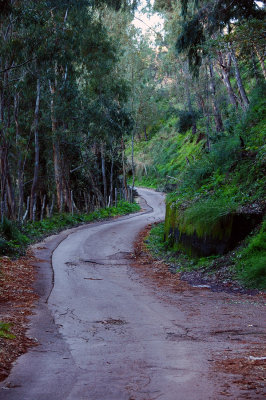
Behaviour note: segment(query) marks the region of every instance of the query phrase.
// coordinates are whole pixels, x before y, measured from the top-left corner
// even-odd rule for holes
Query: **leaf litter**
[[[37,272],[34,263],[37,260],[29,250],[24,257],[14,260],[7,257],[0,258],[0,320],[3,325],[8,327],[8,335],[0,336],[0,381],[4,380],[8,375],[15,360],[24,353],[31,347],[37,345],[36,339],[27,336],[27,330],[29,321],[29,317],[33,312],[34,304],[38,298],[33,287]]]

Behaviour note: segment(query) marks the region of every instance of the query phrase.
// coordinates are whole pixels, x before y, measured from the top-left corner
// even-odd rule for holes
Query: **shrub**
[[[20,232],[14,222],[9,220],[6,218],[4,218],[2,223],[0,226],[0,230],[4,238],[8,240],[15,240],[19,239],[21,233]]]
[[[10,326],[12,326],[8,323],[5,323],[0,321],[0,337],[2,338],[9,339],[13,339],[16,337],[11,333],[10,332]]]
[[[11,247],[9,242],[3,238],[0,238],[0,255],[2,255],[9,254],[12,249],[12,247]]]
[[[204,227],[211,228],[220,218],[225,216],[236,210],[237,205],[233,198],[229,198],[222,197],[220,198],[208,198],[195,203],[184,211],[184,225],[188,225],[193,224],[196,230],[196,231],[200,232]]]
[[[259,232],[251,238],[247,247],[238,254],[238,261],[236,265],[237,272],[237,276],[246,286],[259,288],[264,289],[266,288],[266,221],[264,221],[261,228]]]
[[[12,242],[15,244],[20,244],[18,243],[26,244],[28,241],[28,237],[21,233],[15,222],[11,221],[6,218],[4,218],[2,224],[0,224],[0,230],[1,234],[5,240]]]
[[[181,110],[183,111],[179,111],[178,116],[179,114],[179,120],[177,124],[176,123],[176,127],[179,133],[185,133],[191,128],[198,118],[198,113],[197,113],[194,111],[187,111]]]

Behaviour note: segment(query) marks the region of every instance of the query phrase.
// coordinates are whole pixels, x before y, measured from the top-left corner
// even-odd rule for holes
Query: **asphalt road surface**
[[[151,190],[139,189],[139,193],[147,203],[144,212],[67,231],[48,240],[36,249],[40,271],[36,289],[41,296],[35,314],[32,318],[29,334],[37,339],[40,344],[18,359],[7,381],[3,382],[0,392],[0,400],[189,400],[224,399],[221,376],[215,376],[210,368],[213,349],[222,351],[230,345],[228,337],[216,335],[209,341],[207,333],[220,323],[216,319],[218,307],[224,307],[224,297],[218,294],[208,300],[209,320],[203,322],[193,308],[196,302],[204,305],[201,298],[197,299],[198,291],[187,296],[190,302],[187,308],[179,295],[179,303],[165,299],[141,279],[130,263],[129,256],[133,249],[133,243],[138,233],[148,224],[164,218],[164,196]],[[49,267],[52,252],[53,275]],[[252,322],[252,310],[250,316]]]

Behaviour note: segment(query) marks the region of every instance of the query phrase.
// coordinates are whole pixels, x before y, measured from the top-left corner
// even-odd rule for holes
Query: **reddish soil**
[[[37,299],[37,295],[34,293],[33,286],[36,274],[36,268],[32,266],[34,258],[29,251],[25,256],[13,261],[8,257],[2,257],[0,260],[0,321],[11,324],[10,332],[15,336],[14,340],[0,337],[0,381],[4,380],[8,375],[14,361],[22,354],[26,352],[29,347],[36,345],[36,341],[32,338],[28,338],[26,334],[28,320],[28,316],[33,312],[34,303]]]

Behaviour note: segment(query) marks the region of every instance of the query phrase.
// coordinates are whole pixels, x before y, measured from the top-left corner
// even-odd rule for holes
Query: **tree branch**
[[[27,64],[32,61],[36,60],[36,58],[31,58],[33,59],[30,59],[22,63],[15,66],[11,66],[1,71],[0,72],[0,73],[4,73],[12,69],[16,69],[19,68],[24,65]]]
[[[155,34],[161,38],[162,37],[161,33],[156,31],[155,29],[150,26],[145,22],[141,19],[135,16],[133,17],[138,20],[148,27],[148,28],[154,32]]]

